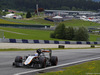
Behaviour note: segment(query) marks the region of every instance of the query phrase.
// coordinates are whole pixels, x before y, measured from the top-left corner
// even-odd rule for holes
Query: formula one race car
[[[20,56],[16,56],[14,63],[13,61],[13,66],[18,67],[26,66],[30,67],[41,68],[45,68],[47,66],[56,66],[58,62],[58,60],[57,56],[52,56],[52,50],[39,49],[35,51],[37,52],[33,55],[23,56],[25,57]],[[50,53],[48,55],[45,53]]]

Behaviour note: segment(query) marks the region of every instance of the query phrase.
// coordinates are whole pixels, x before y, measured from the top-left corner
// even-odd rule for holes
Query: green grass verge
[[[89,38],[90,41],[98,41],[97,39],[100,39],[100,35],[97,34],[90,34],[90,37]],[[100,41],[100,40],[99,41]]]
[[[7,31],[4,31],[4,34],[5,38],[18,39],[25,39],[38,40],[55,40],[60,41],[64,41],[66,40],[58,39],[50,38],[50,34],[54,31],[44,30],[34,30],[30,29],[32,30],[28,29],[24,29],[14,28],[3,27],[0,27],[0,29],[7,30]],[[97,41],[97,38],[100,38],[100,35],[98,35],[90,34],[89,41]],[[16,34],[18,33],[22,33],[23,34]],[[12,31],[10,32],[6,32],[8,31]],[[13,33],[13,32],[17,32],[17,33]],[[65,41],[69,41],[71,40],[67,40]]]
[[[94,60],[96,61],[92,61],[84,63],[77,65],[72,66],[64,68],[62,68],[64,69],[59,71],[46,73],[42,74],[38,74],[41,75],[87,75],[88,73],[92,73],[92,75],[98,75],[95,73],[100,73],[100,60]]]
[[[8,49],[0,49],[0,51],[33,51],[38,49],[39,48],[35,49],[18,49],[14,48],[10,48]],[[57,50],[62,50],[59,48],[44,48],[42,49],[46,49]]]
[[[30,51],[37,50],[39,48],[33,49],[32,48],[26,49],[14,48],[10,48],[6,49],[0,49],[0,51]],[[83,48],[42,48],[45,49],[58,50],[63,50],[76,49],[82,49],[80,50],[85,49],[94,49],[90,47],[85,47]],[[96,48],[100,48],[100,47],[93,47]]]
[[[54,23],[49,21],[47,21],[42,18],[39,18],[30,20],[19,19],[21,20],[17,19],[10,19],[10,20],[15,22],[16,23],[22,23],[27,25],[28,24],[43,25],[54,25]]]
[[[60,23],[63,23],[67,26],[77,26],[75,27],[80,26],[86,26],[84,27],[93,26],[100,26],[100,24],[95,22],[86,21],[73,19],[74,20],[70,20],[62,22]]]
[[[26,20],[22,19],[7,19],[3,20],[5,19],[0,19],[0,24],[16,24],[29,25],[33,24],[38,25],[54,25],[54,23],[49,21],[47,21],[41,18],[37,18],[39,19]]]
[[[19,24],[21,23],[11,22],[6,20],[0,19],[0,24]]]
[[[18,20],[20,19],[8,19],[9,21],[4,20],[0,19],[0,24],[3,24],[1,23],[6,24],[23,24],[27,25],[32,24],[39,25],[37,24],[42,25],[49,25],[54,26],[55,23],[53,22],[49,22],[51,21],[44,20],[44,18],[35,18],[27,20],[23,19]],[[76,26],[74,27],[81,26],[86,26],[84,27],[93,26],[100,26],[100,24],[95,22],[86,21],[73,19],[72,20],[64,21],[59,23],[63,23],[67,26]]]
[[[0,49],[0,51],[28,51],[37,50],[35,49],[21,49],[11,48],[9,49]]]
[[[8,32],[4,31],[4,34],[5,38],[19,39],[26,39],[39,40],[61,40],[59,39],[50,38],[50,33],[53,31],[43,30],[37,30],[23,29],[14,28],[10,28],[6,27],[8,28],[4,27],[0,27],[0,29],[7,30],[8,31],[12,31],[10,32]],[[26,35],[18,34],[16,34],[19,33],[27,34]],[[18,32],[17,33],[13,33],[12,32]]]
[[[0,49],[0,51],[33,51],[38,49],[39,48],[35,49],[18,49],[14,48],[10,48],[8,49]],[[42,49],[46,49],[57,50],[61,50],[61,48],[44,48]],[[68,49],[68,48],[66,48],[62,50]],[[70,49],[71,48],[69,48],[69,49]]]

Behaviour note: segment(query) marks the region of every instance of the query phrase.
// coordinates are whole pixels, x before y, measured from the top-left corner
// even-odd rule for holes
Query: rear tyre
[[[44,57],[39,57],[40,68],[45,68],[46,66],[46,58]]]
[[[58,62],[58,57],[56,56],[51,56],[51,57],[50,61],[52,66],[56,66]]]

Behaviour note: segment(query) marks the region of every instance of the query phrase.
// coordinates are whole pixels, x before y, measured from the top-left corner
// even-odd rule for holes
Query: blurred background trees
[[[61,25],[58,25],[53,33],[51,33],[50,37],[53,38],[61,39],[68,40],[82,41],[88,41],[89,35],[87,29],[85,27],[81,27],[77,28],[77,29],[72,27],[68,27],[66,28],[64,24],[59,24]]]

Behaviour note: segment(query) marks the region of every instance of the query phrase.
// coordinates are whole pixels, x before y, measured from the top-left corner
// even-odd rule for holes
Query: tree
[[[27,12],[26,17],[27,18],[31,18],[32,16],[30,12]]]
[[[88,41],[89,36],[88,33],[87,29],[84,27],[80,27],[78,28],[80,29],[76,30],[75,35],[75,40],[80,41]]]
[[[65,34],[65,39],[68,40],[73,40],[75,32],[73,27],[68,27],[67,29],[66,27]]]
[[[78,10],[76,9],[80,10],[78,9],[87,10],[95,10],[100,9],[100,2],[95,2],[92,0],[58,0],[60,1],[56,0],[38,0],[39,7],[46,9],[55,9],[59,8],[60,9],[64,9],[65,10],[71,8],[69,9]],[[1,0],[0,3],[1,7],[2,5],[1,9],[3,9],[7,8],[20,10],[24,11],[28,11],[29,10],[34,11],[36,8],[36,6],[35,6],[37,2],[37,0],[9,0],[11,1],[7,0]],[[67,7],[69,8],[66,8]]]
[[[50,36],[52,38],[63,39],[70,40],[83,41],[88,41],[89,35],[87,29],[84,27],[80,27],[77,29],[75,29],[72,27],[65,28],[65,25],[63,24],[61,24],[57,26],[53,34],[52,32]]]
[[[0,6],[0,15],[2,15],[1,4]]]
[[[2,12],[0,10],[0,15],[2,15]]]
[[[70,8],[65,6],[63,6],[62,5],[61,10],[70,10]]]
[[[4,15],[5,17],[6,13],[5,10],[4,12],[3,10],[2,15]]]
[[[72,7],[72,10],[74,11],[78,10],[74,7]]]
[[[50,34],[50,38],[55,38],[55,36],[54,32]]]
[[[65,37],[65,25],[63,24],[59,24],[56,28],[53,34],[52,32],[50,36],[51,36],[51,38],[64,39]]]
[[[38,8],[38,12],[43,12],[45,10],[42,8]],[[35,10],[35,13],[37,13],[37,10]]]
[[[65,25],[63,24],[59,24],[56,28],[54,34],[55,34],[55,38],[62,39],[66,38],[65,37]]]

